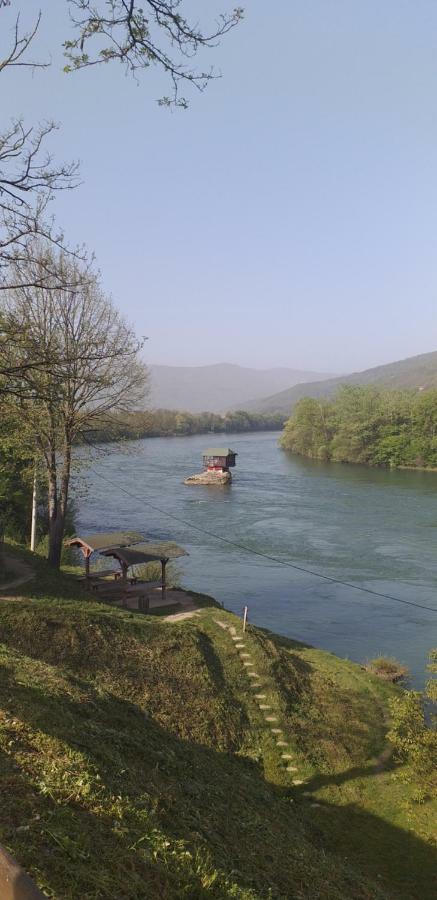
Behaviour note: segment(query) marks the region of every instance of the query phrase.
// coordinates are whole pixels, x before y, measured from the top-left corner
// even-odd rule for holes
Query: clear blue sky
[[[58,199],[55,213],[73,240],[85,242],[96,254],[106,288],[140,332],[148,335],[147,360],[180,365],[227,361],[261,368],[277,365],[337,372],[355,370],[437,348],[437,3],[433,0],[281,0],[277,4],[247,0],[245,20],[207,57],[224,75],[203,94],[191,93],[191,109],[173,114],[157,107],[153,99],[168,91],[164,75],[145,75],[138,86],[116,66],[63,75],[60,45],[68,31],[64,0],[41,0],[43,23],[34,54],[50,49],[54,65],[47,71],[12,70],[2,75],[2,118],[23,113],[27,121],[55,117],[63,126],[53,145],[59,158],[80,158],[84,185]],[[226,7],[226,0],[186,5],[213,13]],[[2,10],[2,25],[12,16]],[[29,6],[14,0],[15,9]]]

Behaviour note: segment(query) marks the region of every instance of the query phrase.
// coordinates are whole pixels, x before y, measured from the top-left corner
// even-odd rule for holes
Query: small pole
[[[162,595],[162,599],[165,600],[166,598],[166,565],[168,560],[166,559],[162,559],[161,562],[162,572],[161,585]]]
[[[37,467],[35,462],[32,501],[32,507],[31,530],[31,534],[30,549],[33,553],[35,551],[36,541],[37,512]]]
[[[243,620],[243,633],[244,633],[246,629],[247,617],[248,611],[248,607],[246,606],[244,607]]]

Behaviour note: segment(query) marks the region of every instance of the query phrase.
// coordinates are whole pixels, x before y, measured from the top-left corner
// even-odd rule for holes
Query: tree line
[[[389,467],[407,466],[432,468],[437,467],[437,390],[392,390],[369,386],[364,387],[344,385],[333,399],[304,398],[297,404],[292,416],[286,423],[281,440],[281,445],[284,449],[315,459]]]
[[[113,415],[110,422],[104,422],[99,429],[98,424],[84,437],[84,441],[97,444],[112,441],[138,439],[153,437],[182,436],[211,433],[253,432],[255,431],[280,430],[284,424],[284,415],[280,413],[256,413],[240,410],[221,415],[205,411],[199,414],[167,409],[154,409],[156,410],[136,411],[121,415]]]

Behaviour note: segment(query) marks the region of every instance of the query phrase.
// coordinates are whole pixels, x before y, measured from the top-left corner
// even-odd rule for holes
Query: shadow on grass
[[[0,812],[1,840],[32,875],[57,898],[120,898],[135,900],[157,896],[161,898],[224,896],[226,880],[261,896],[292,897],[297,889],[300,897],[367,898],[380,896],[367,880],[378,877],[386,897],[427,900],[433,896],[432,875],[437,864],[437,851],[413,835],[351,805],[343,807],[321,802],[317,817],[299,788],[279,788],[266,782],[257,764],[177,737],[149,717],[134,703],[114,696],[73,675],[64,678],[63,689],[19,683],[3,666],[0,675],[0,702],[9,722],[16,717],[23,725],[12,740],[16,764],[4,753],[0,759],[3,797],[8,797]],[[363,873],[363,883],[342,870],[345,847],[340,836],[347,836],[348,861]],[[336,785],[349,778],[372,774],[368,770],[354,769],[332,779]],[[304,789],[315,790],[327,781],[316,778]],[[216,871],[215,886],[209,893],[204,886]]]

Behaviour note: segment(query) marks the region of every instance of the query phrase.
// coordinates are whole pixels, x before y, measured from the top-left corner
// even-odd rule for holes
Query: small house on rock
[[[224,485],[229,484],[232,480],[230,469],[235,467],[237,453],[229,448],[216,447],[206,449],[203,453],[203,472],[187,477],[183,483],[188,484],[215,485]]]
[[[208,448],[203,453],[203,466],[208,471],[216,471],[225,472],[236,465],[236,452],[235,452],[229,448]]]

